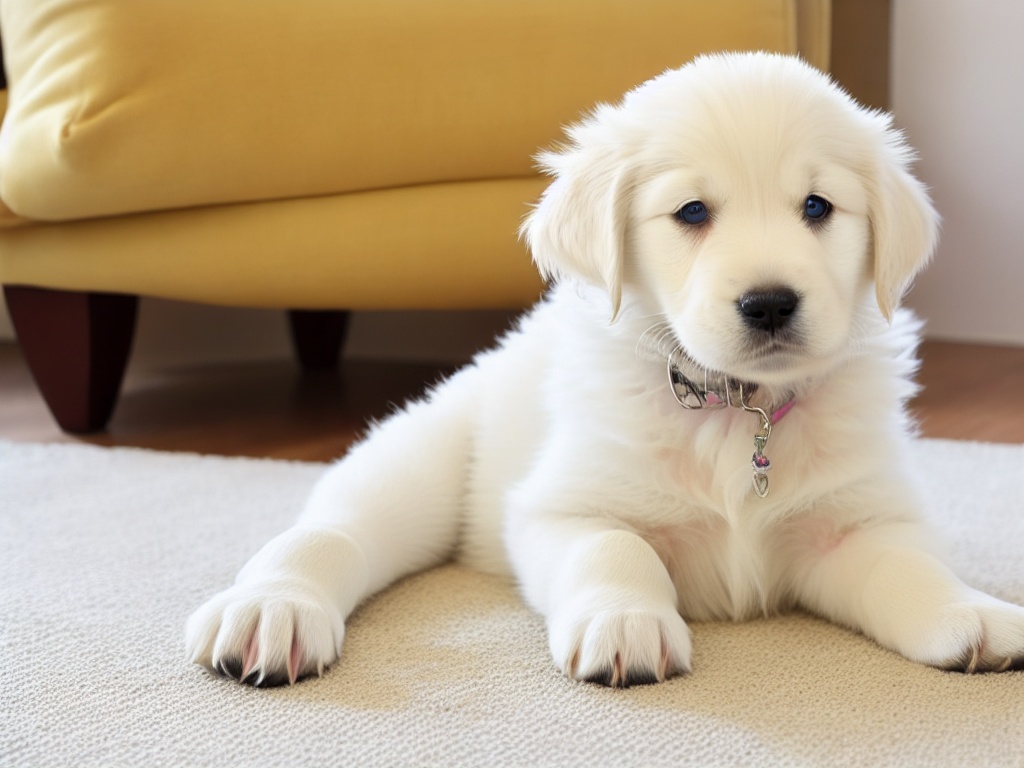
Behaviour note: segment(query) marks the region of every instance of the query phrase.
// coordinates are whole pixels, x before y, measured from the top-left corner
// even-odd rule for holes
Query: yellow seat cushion
[[[52,224],[30,224],[0,231],[0,282],[83,291],[106,291],[226,305],[272,308],[421,309],[509,308],[529,305],[539,297],[543,285],[516,233],[527,200],[537,198],[545,183],[540,177],[441,184],[320,197],[174,210]]]
[[[797,6],[788,0],[514,0],[264,0],[242,3],[234,0],[2,0],[0,18],[10,89],[10,104],[0,137],[0,200],[20,218],[59,221],[217,204],[326,195],[438,183],[532,176],[532,155],[558,138],[560,128],[597,101],[615,99],[632,86],[705,50],[758,48],[788,52],[797,51]]]

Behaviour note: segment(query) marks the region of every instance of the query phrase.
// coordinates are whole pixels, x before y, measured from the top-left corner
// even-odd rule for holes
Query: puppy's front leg
[[[662,681],[675,674],[689,671],[691,651],[689,630],[677,610],[677,594],[668,572],[650,545],[637,535],[595,519],[535,520],[510,539],[510,550],[526,599],[547,618],[550,648],[557,665],[568,677],[618,687]]]
[[[799,576],[797,589],[804,606],[833,620],[860,630],[881,644],[912,660],[940,668],[975,672],[1004,670],[1024,664],[1024,608],[996,599],[967,586],[937,557],[919,544],[927,537],[916,523],[897,523],[866,528],[833,537],[827,552],[812,553],[807,561],[810,566]]]
[[[298,524],[270,542],[247,563],[232,587],[214,596],[191,616],[185,630],[188,657],[210,669],[258,686],[288,683],[323,670],[340,656],[345,620],[358,602],[400,577],[440,563],[451,555],[457,539],[470,463],[475,409],[476,369],[466,369],[433,394],[428,401],[417,402],[374,428],[370,435],[324,475],[314,489]]]

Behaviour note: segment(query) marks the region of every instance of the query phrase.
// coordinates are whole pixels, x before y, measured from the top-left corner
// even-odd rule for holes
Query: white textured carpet
[[[184,619],[199,602],[228,583],[250,554],[295,517],[320,465],[64,446],[0,444],[0,764],[44,766],[327,765],[548,766],[655,765],[844,766],[1024,766],[1024,672],[970,677],[916,666],[847,631],[801,615],[745,624],[694,624],[695,672],[663,685],[614,691],[562,679],[548,657],[543,623],[523,607],[511,586],[456,567],[446,567],[408,579],[362,607],[349,624],[343,661],[321,678],[289,688],[259,691],[209,676],[184,660],[182,634]],[[933,478],[934,515],[952,538],[955,565],[970,583],[1002,598],[1024,603],[1024,447],[921,441],[919,463]]]

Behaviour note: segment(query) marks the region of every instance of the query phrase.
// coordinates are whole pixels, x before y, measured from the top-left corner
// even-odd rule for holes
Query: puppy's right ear
[[[605,132],[598,114],[568,132],[574,143],[562,151],[543,153],[537,157],[541,168],[555,178],[519,230],[532,252],[534,263],[546,279],[571,276],[604,289],[612,300],[612,319],[617,315],[621,302],[624,245],[628,207],[628,188],[625,165],[616,146],[600,139]]]

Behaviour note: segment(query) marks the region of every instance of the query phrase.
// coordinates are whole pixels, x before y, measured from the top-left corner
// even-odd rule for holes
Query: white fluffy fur
[[[794,58],[753,54],[705,57],[654,79],[570,129],[567,146],[541,158],[554,180],[523,228],[538,265],[558,285],[499,345],[429,394],[379,425],[318,483],[298,524],[260,550],[230,587],[198,610],[187,624],[187,650],[193,661],[257,684],[291,681],[334,663],[341,651],[345,619],[360,601],[402,576],[456,557],[478,568],[515,575],[526,600],[546,618],[554,662],[570,677],[620,685],[658,680],[690,669],[689,619],[742,619],[800,607],[863,632],[913,661],[971,671],[1003,669],[1024,659],[1024,610],[969,589],[945,567],[920,517],[921,505],[901,466],[909,428],[902,405],[912,393],[917,323],[896,304],[933,249],[938,224],[924,188],[907,172],[911,154],[887,116],[863,110],[820,74]],[[740,409],[686,411],[675,402],[666,380],[665,359],[647,351],[661,343],[683,349],[699,364],[760,385],[756,397],[766,406],[796,393],[796,406],[775,429],[767,450],[773,464],[770,495],[763,500],[752,493],[750,459],[758,420]],[[768,352],[754,343],[737,310],[738,296],[766,285],[789,285],[800,297],[793,344]],[[810,226],[801,213],[808,194],[820,194],[836,206],[826,226]],[[672,215],[691,199],[705,202],[713,216],[702,228],[685,226]]]

